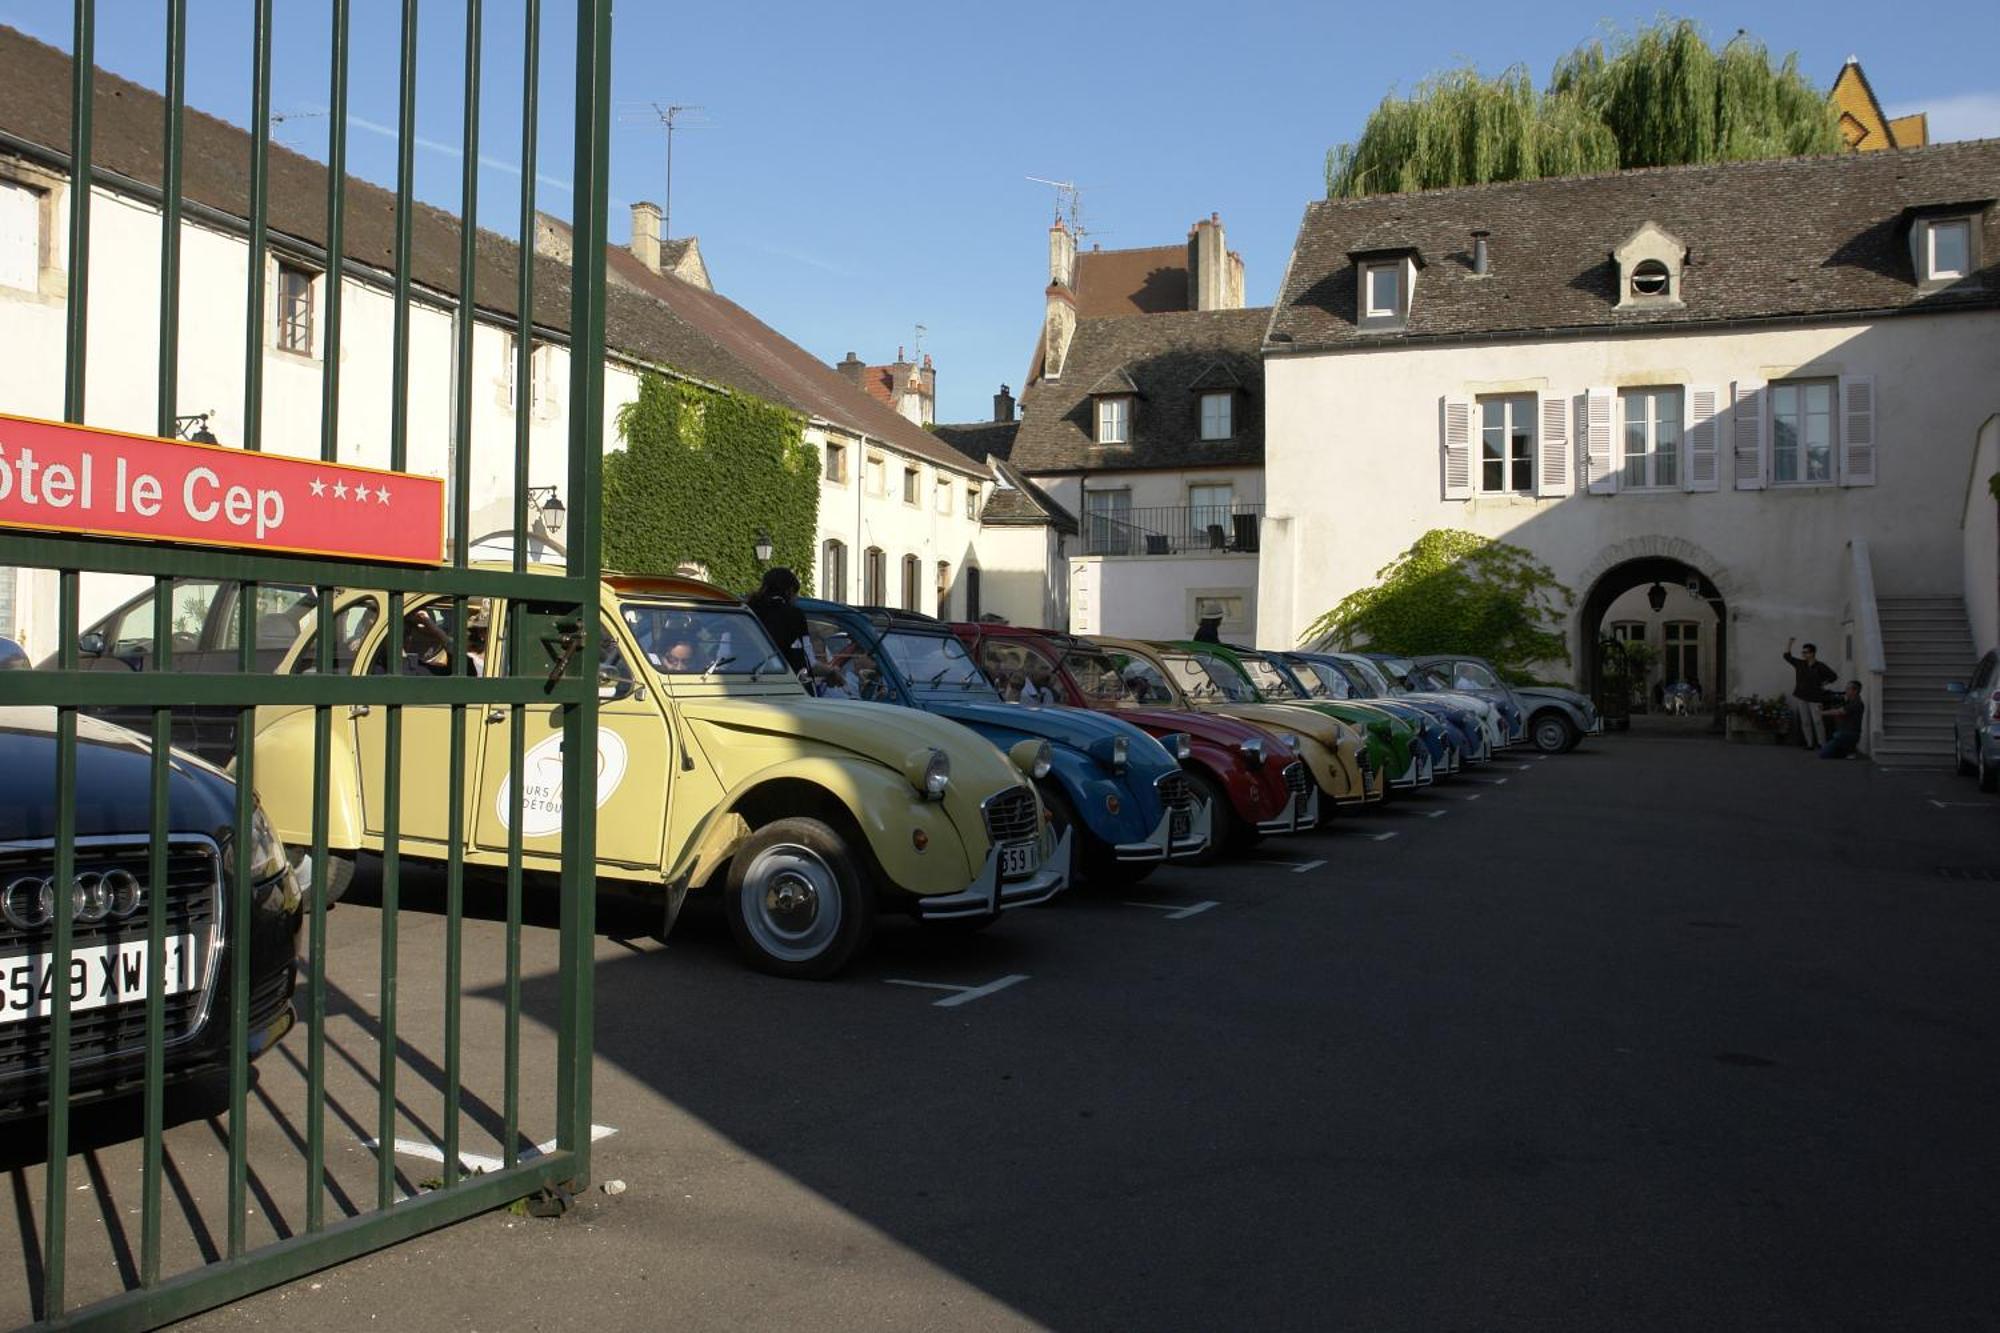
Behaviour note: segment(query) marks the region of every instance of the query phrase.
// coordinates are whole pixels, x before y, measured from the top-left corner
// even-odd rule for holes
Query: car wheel
[[[1983,742],[1975,742],[1977,784],[1980,791],[1990,793],[2000,789],[2000,770],[1993,767],[1987,761],[1986,748]]]
[[[724,903],[732,935],[746,960],[761,971],[790,978],[822,979],[838,973],[867,939],[874,926],[874,907],[852,852],[835,830],[820,820],[800,817],[777,820],[756,830],[731,860]]]
[[[1954,724],[1953,733],[1953,750],[1956,773],[1960,776],[1970,776],[1976,772],[1975,764],[1966,758],[1958,727]]]
[[[325,899],[328,908],[339,902],[352,884],[356,868],[356,856],[352,853],[329,851],[327,858]],[[288,847],[287,853],[293,869],[298,878],[301,891],[309,894],[311,889],[309,859],[309,849]]]
[[[1556,711],[1550,710],[1537,715],[1531,721],[1530,734],[1536,749],[1543,754],[1560,754],[1574,747],[1579,738],[1578,731],[1568,718]]]
[[[1207,865],[1241,850],[1244,830],[1249,827],[1237,815],[1222,784],[1205,769],[1190,767],[1183,770],[1190,786],[1199,797],[1209,803],[1211,838],[1209,846],[1203,853],[1183,864]]]

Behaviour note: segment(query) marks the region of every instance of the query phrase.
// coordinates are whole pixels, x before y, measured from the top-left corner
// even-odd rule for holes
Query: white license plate
[[[1032,874],[1038,867],[1038,849],[1031,845],[1015,845],[1001,847],[1001,872],[1004,877],[1024,877]]]
[[[1191,832],[1191,813],[1184,810],[1175,810],[1171,812],[1170,827],[1170,838],[1175,841],[1185,840]]]
[[[72,1013],[146,999],[148,975],[148,943],[144,939],[112,945],[81,946],[72,950],[68,988]],[[52,1014],[57,981],[47,955],[35,954],[0,958],[0,1025]],[[163,974],[166,994],[180,993],[194,988],[194,936],[180,935],[166,938]]]

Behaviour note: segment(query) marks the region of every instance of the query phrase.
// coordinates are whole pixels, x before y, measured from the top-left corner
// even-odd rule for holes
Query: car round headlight
[[[1261,766],[1265,759],[1265,746],[1262,737],[1253,737],[1242,742],[1239,749],[1248,764],[1253,767]]]
[[[921,790],[928,800],[943,800],[950,783],[950,763],[948,753],[939,749],[933,749],[923,771]]]
[[[1279,734],[1281,740],[1294,751],[1302,750],[1302,740],[1296,732],[1284,732]]]

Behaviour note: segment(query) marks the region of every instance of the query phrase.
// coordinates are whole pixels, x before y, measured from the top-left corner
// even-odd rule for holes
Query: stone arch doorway
[[[1643,623],[1658,620],[1666,607],[1677,607],[1673,618],[1660,623],[1665,636],[1648,639],[1661,661],[1651,674],[1659,683],[1683,678],[1701,689],[1701,707],[1721,727],[1728,680],[1729,620],[1724,590],[1708,572],[1673,554],[1637,554],[1604,567],[1589,585],[1578,614],[1579,646],[1586,692],[1597,698],[1603,683],[1599,642],[1623,622],[1614,621],[1613,608],[1630,594],[1643,589],[1651,615],[1637,618]],[[1675,626],[1694,628],[1677,636]],[[1709,637],[1709,645],[1698,644],[1702,635]]]

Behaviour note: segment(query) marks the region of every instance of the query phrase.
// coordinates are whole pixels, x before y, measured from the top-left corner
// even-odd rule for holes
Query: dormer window
[[[1950,281],[1967,277],[1971,270],[1971,228],[1969,218],[1936,219],[1928,224],[1925,249],[1927,260],[1925,278],[1931,281]]]
[[[1679,239],[1649,220],[1612,252],[1619,279],[1617,308],[1624,309],[1678,308],[1682,305],[1681,283],[1688,250]]]
[[[1405,328],[1411,310],[1414,285],[1423,262],[1416,248],[1398,245],[1353,251],[1347,256],[1354,262],[1357,287],[1356,320],[1364,330],[1397,332]]]
[[[1200,400],[1200,438],[1205,441],[1219,441],[1231,439],[1233,433],[1232,411],[1234,394],[1228,391],[1204,392]]]
[[[1129,442],[1132,399],[1128,396],[1108,396],[1097,399],[1097,424],[1096,439],[1099,444],[1123,444]]]

